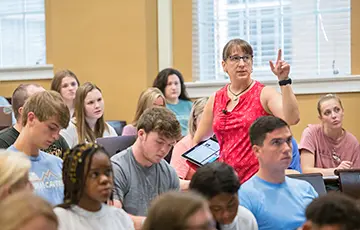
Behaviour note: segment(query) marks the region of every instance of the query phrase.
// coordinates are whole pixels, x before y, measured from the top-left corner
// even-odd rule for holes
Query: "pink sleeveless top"
[[[213,114],[214,118],[213,123],[213,129],[220,146],[220,160],[230,165],[234,168],[238,175],[241,183],[243,183],[252,177],[259,169],[259,164],[257,159],[252,150],[249,135],[249,129],[252,123],[259,117],[269,115],[264,109],[261,104],[260,95],[264,85],[256,81],[250,90],[243,95],[239,97],[239,101],[232,111],[228,112],[225,108],[231,99],[227,96],[227,89],[228,85],[217,91],[214,99]]]

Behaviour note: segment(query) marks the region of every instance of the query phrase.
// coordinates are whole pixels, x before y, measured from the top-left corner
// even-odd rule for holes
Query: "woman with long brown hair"
[[[72,71],[68,70],[62,70],[55,73],[53,80],[52,78],[51,86],[51,90],[57,91],[62,97],[64,101],[69,109],[71,118],[73,116],[75,108],[75,98],[77,89],[80,85],[79,81],[77,77]]]
[[[100,88],[89,82],[87,82],[81,86],[77,89],[75,101],[75,112],[74,117],[71,121],[67,129],[61,130],[61,134],[67,142],[70,148],[71,148],[78,144],[82,143],[91,142],[95,142],[96,138],[103,137],[113,136],[117,136],[117,134],[113,127],[106,123],[104,117],[104,102]]]

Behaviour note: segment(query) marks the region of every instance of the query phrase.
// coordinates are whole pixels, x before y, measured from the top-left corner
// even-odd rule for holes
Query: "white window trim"
[[[293,83],[292,86],[293,90],[296,95],[313,94],[337,93],[360,92],[360,75],[353,75],[349,76],[320,78],[298,79],[293,79]],[[230,82],[225,80],[224,81],[208,82],[186,82],[185,84],[190,98],[208,97],[221,88]],[[274,80],[265,80],[259,81],[265,85],[273,87],[280,91],[278,84],[278,82],[275,78]]]
[[[41,65],[39,66],[34,66],[18,67],[0,68],[0,81],[6,81],[25,80],[31,80],[48,79],[52,79],[54,75],[53,70],[53,65]]]

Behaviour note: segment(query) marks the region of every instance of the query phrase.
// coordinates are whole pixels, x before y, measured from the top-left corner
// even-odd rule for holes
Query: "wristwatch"
[[[292,84],[292,79],[291,78],[287,78],[289,79],[281,80],[278,82],[280,86],[289,85],[287,84]]]

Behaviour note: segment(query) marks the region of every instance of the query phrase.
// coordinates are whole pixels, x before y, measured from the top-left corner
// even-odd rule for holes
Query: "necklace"
[[[237,101],[239,97],[239,95],[246,91],[252,84],[253,83],[253,79],[248,86],[243,90],[240,92],[236,94],[231,91],[230,86],[229,84],[228,91],[235,97],[231,100],[236,101]]]

